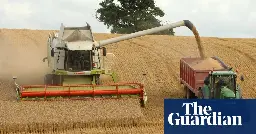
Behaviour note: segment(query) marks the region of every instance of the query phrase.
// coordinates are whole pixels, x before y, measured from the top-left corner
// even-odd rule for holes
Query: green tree
[[[111,33],[115,33],[126,34],[135,32],[155,27],[160,26],[162,25],[160,20],[156,19],[156,17],[163,17],[165,14],[160,8],[156,6],[154,0],[117,0],[117,2],[114,2],[114,0],[104,0],[98,4],[101,6],[96,12],[96,18],[101,22],[103,22],[109,29],[111,26]],[[155,34],[165,34],[174,35],[173,29],[163,31]]]

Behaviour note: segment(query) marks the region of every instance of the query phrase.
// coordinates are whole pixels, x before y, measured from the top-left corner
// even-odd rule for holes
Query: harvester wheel
[[[100,85],[101,83],[100,79],[100,75],[96,75],[95,81],[96,85]]]
[[[45,75],[44,82],[46,85],[61,85],[63,81],[63,77],[59,75],[50,74],[46,74],[48,75]]]
[[[63,82],[63,77],[60,75],[53,75],[53,85],[57,85],[61,86]]]
[[[47,85],[53,85],[53,74],[46,74],[44,78],[44,84]]]

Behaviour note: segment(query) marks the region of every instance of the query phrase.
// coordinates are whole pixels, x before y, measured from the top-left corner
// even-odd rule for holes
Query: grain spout
[[[199,34],[195,26],[188,20],[184,20],[185,26],[187,26],[193,33],[196,39],[200,55],[200,56],[202,59],[206,59],[207,57],[205,55],[205,51],[203,46],[201,42]]]
[[[200,56],[202,59],[206,59],[205,51],[203,46],[201,42],[199,34],[195,27],[193,25],[192,31],[195,36],[197,43],[200,55]]]

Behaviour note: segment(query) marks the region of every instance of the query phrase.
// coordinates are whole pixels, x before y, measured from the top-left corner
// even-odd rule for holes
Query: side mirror
[[[242,74],[240,77],[241,82],[242,81],[244,81],[244,76]]]
[[[51,52],[51,57],[54,57],[54,49],[52,47]]]
[[[103,51],[103,56],[106,56],[107,54],[106,48],[104,47],[102,47]]]

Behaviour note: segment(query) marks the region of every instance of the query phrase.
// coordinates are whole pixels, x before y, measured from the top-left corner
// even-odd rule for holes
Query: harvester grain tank
[[[187,57],[189,58],[182,58],[180,61],[180,83],[183,85],[186,92],[185,97],[188,99],[194,98],[215,99],[240,99],[242,98],[240,86],[237,83],[237,73],[232,68],[227,65],[219,58],[215,56],[214,57],[210,57],[205,59]],[[243,75],[242,74],[240,78],[242,82],[243,81],[244,81]]]
[[[60,98],[74,99],[101,98],[112,98],[135,97],[140,98],[141,107],[146,105],[147,97],[143,83],[123,83],[117,82],[116,76],[112,69],[105,66],[105,58],[107,54],[105,46],[109,44],[142,36],[155,33],[166,30],[182,26],[188,27],[195,35],[199,44],[201,43],[196,29],[190,21],[186,20],[150,29],[137,32],[130,34],[108,39],[107,40],[95,41],[92,32],[91,28],[89,25],[82,27],[65,27],[62,23],[58,33],[54,33],[49,35],[47,46],[47,56],[42,61],[48,60],[48,67],[52,70],[51,73],[45,75],[45,85],[18,85],[15,81],[17,94],[17,98],[23,100],[44,100]],[[101,84],[100,79],[101,74],[110,75],[114,81],[113,84]],[[200,56],[204,57],[203,52]]]

